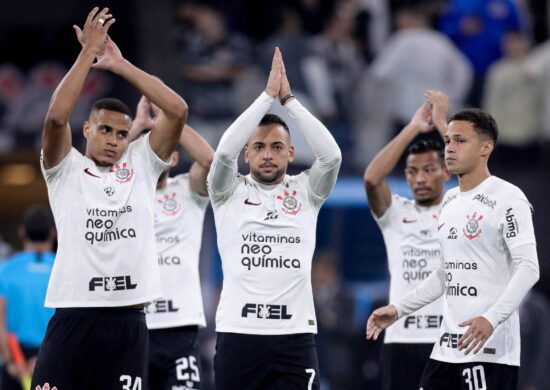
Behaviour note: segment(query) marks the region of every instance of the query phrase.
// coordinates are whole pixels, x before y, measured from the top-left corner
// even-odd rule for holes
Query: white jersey
[[[401,298],[420,285],[441,262],[441,253],[437,233],[437,227],[440,205],[429,207],[423,207],[416,205],[414,201],[393,194],[391,205],[381,218],[374,217],[382,232],[387,252],[389,272],[391,277],[390,290],[390,302],[394,302]],[[433,343],[437,340],[442,316],[442,298],[430,304],[410,315],[400,319],[385,331],[384,343]]]
[[[535,243],[530,204],[521,190],[515,186],[492,175],[470,191],[460,192],[458,188],[451,189],[445,196],[438,224],[445,276],[444,310],[439,339],[436,343],[431,357],[437,360],[453,363],[476,362],[488,362],[519,366],[520,358],[520,342],[519,319],[517,309],[497,327],[478,354],[465,354],[457,348],[458,340],[468,327],[458,327],[459,323],[484,314],[497,302],[508,285],[515,268],[509,252],[522,245]]]
[[[149,302],[162,296],[160,276],[155,244],[153,202],[158,177],[167,164],[159,159],[149,145],[149,135],[131,144],[118,162],[113,167],[100,167],[73,148],[64,159],[51,169],[46,170],[41,160],[42,171],[46,180],[50,203],[57,226],[59,245],[48,288],[45,305],[49,307],[96,307],[125,306]]]
[[[146,310],[147,327],[153,329],[192,325],[206,326],[201,290],[199,271],[199,260],[205,211],[209,201],[208,197],[201,196],[193,191],[190,186],[189,174],[183,174],[169,179],[165,188],[156,191],[155,202],[155,228],[158,256],[164,293],[163,298],[152,303]]]
[[[287,176],[282,184],[270,186],[261,185],[248,176],[236,176],[231,188],[219,196],[210,192],[216,222],[218,246],[221,257],[224,277],[222,292],[216,315],[216,331],[268,335],[303,333],[317,333],[317,327],[311,285],[311,262],[315,246],[317,216],[323,200],[315,195],[309,188],[307,171],[295,176]]]

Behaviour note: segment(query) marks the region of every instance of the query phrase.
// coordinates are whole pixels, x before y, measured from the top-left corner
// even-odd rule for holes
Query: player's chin
[[[264,173],[263,174],[260,170],[258,173],[258,177],[262,183],[271,184],[277,182],[277,181],[281,176],[282,175],[280,171],[276,170],[268,174]]]

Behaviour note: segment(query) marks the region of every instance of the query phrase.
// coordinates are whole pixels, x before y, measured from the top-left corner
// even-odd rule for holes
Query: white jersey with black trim
[[[62,161],[52,168],[46,170],[41,159],[42,172],[46,180],[49,198],[58,233],[58,249],[48,288],[45,305],[49,307],[111,307],[132,305],[149,302],[162,296],[162,291],[155,243],[153,201],[158,177],[167,165],[151,149],[148,135],[131,144],[116,164],[111,167],[100,167],[73,148]]]
[[[146,316],[148,329],[155,329],[191,325],[206,326],[199,273],[199,257],[201,245],[204,216],[210,199],[194,192],[191,188],[188,174],[183,174],[168,179],[167,186],[156,191],[155,202],[155,228],[158,256],[164,293],[162,299],[155,301],[146,308]]]
[[[395,302],[420,285],[441,262],[441,253],[437,233],[437,223],[441,204],[430,207],[417,206],[412,200],[393,194],[391,204],[382,217],[378,218],[373,214],[382,232],[386,248],[390,275],[390,302]],[[442,316],[442,298],[413,313],[400,319],[385,331],[384,343],[433,343],[437,340]]]
[[[468,328],[458,326],[462,322],[491,312],[492,308],[502,296],[516,270],[510,252],[521,246],[536,244],[532,220],[532,209],[527,199],[519,188],[499,178],[491,176],[469,192],[460,192],[458,187],[448,191],[444,199],[439,219],[439,239],[442,247],[443,269],[445,273],[445,284],[443,318],[439,339],[435,344],[431,359],[452,363],[485,362],[519,366],[520,360],[520,341],[519,320],[517,308],[499,324],[478,354],[467,354],[457,348],[459,338]],[[528,260],[533,263],[533,269],[538,269],[537,258]]]
[[[229,192],[217,196],[211,193],[217,232],[218,247],[221,255],[224,278],[222,292],[216,315],[216,331],[221,332],[268,335],[303,333],[317,333],[317,328],[311,284],[311,263],[315,245],[318,212],[324,200],[318,197],[309,189],[307,170],[296,176],[286,176],[283,183],[271,186],[261,185],[248,176],[237,175]]]

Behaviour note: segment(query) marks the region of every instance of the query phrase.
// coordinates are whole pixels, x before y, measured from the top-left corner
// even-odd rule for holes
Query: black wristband
[[[280,104],[283,105],[289,100],[292,98],[294,98],[294,95],[290,94],[289,94],[285,96],[281,99],[280,100]]]

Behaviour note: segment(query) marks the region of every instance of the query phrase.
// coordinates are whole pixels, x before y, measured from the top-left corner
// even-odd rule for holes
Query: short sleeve
[[[150,145],[150,132],[143,137],[143,142],[141,146],[140,144],[142,151],[142,155],[143,155],[153,177],[155,177],[155,183],[158,178],[162,172],[169,164],[169,162],[163,161],[152,149]]]
[[[74,148],[71,148],[70,152],[57,164],[53,167],[49,169],[45,169],[43,158],[43,151],[41,151],[40,160],[41,171],[47,185],[50,200],[60,200],[68,177],[74,162],[78,159],[79,156],[83,156]]]
[[[391,203],[387,210],[386,210],[382,216],[378,217],[371,211],[373,210],[369,208],[372,216],[377,223],[381,229],[387,228],[391,223],[394,219],[398,211],[398,205],[401,201],[398,195],[392,194],[391,199]]]
[[[151,188],[156,188],[156,184],[163,170],[169,166],[169,162],[166,162],[159,158],[157,154],[152,149],[149,141],[150,133],[149,133],[130,144],[128,152],[132,159],[137,158],[143,161],[145,172],[147,179]]]
[[[209,195],[204,196],[200,194],[195,192],[191,187],[191,181],[190,183],[189,173],[188,173],[178,175],[173,178],[175,180],[181,180],[187,188],[186,189],[192,202],[197,205],[201,209],[206,209],[210,201]]]
[[[505,203],[497,211],[497,225],[502,232],[502,236],[509,250],[525,244],[536,244],[532,216],[532,208],[530,204],[523,194],[513,194],[507,198]]]

